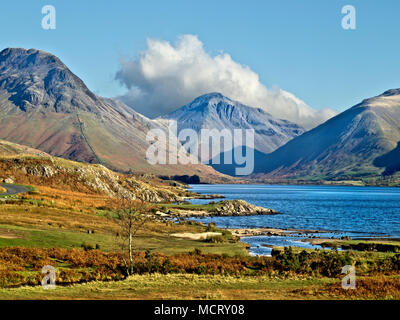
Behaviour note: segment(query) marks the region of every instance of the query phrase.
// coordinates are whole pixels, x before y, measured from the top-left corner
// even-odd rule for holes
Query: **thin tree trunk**
[[[129,216],[129,259],[130,263],[129,268],[130,268],[129,273],[131,276],[133,273],[133,260],[132,243],[132,232],[133,234],[132,225],[133,225],[132,220],[132,212],[130,209]]]

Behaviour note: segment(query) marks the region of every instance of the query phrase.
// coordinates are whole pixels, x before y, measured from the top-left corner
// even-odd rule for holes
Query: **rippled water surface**
[[[333,231],[332,237],[347,235],[354,237],[373,237],[380,236],[400,237],[400,188],[376,187],[328,186],[282,186],[260,185],[191,185],[191,190],[203,194],[223,194],[228,200],[235,199],[242,199],[253,204],[274,209],[283,214],[271,216],[227,217],[220,217],[206,218],[204,222],[215,222],[219,227],[240,228],[250,228],[261,227],[307,229]],[[266,241],[266,237],[250,237],[246,242],[256,245],[277,243],[291,245],[308,246],[297,239],[293,240],[280,237]],[[210,200],[192,200],[191,203],[208,203]],[[253,249],[253,254],[258,250]]]

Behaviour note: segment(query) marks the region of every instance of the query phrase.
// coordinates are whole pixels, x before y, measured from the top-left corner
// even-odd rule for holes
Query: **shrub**
[[[84,242],[81,244],[81,246],[85,251],[94,250],[94,247],[90,244],[88,244]]]
[[[221,243],[225,242],[225,240],[222,235],[218,235],[214,236],[208,236],[205,240],[204,238],[204,242],[213,243]]]

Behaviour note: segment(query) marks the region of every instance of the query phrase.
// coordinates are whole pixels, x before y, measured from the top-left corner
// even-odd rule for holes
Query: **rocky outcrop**
[[[103,194],[112,197],[122,197],[134,200],[139,199],[150,202],[166,202],[181,201],[185,193],[185,189],[178,187],[172,187],[163,183],[153,184],[147,180],[114,172],[101,165],[92,165],[70,161],[63,159],[51,157],[15,156],[11,157],[0,158],[0,181],[7,183],[17,183],[51,187],[80,192]]]
[[[1,179],[0,178],[0,182],[8,184],[13,184],[14,182],[14,177],[7,177],[9,178]]]
[[[275,210],[253,205],[243,200],[226,200],[217,203],[216,207],[211,212],[213,216],[240,216],[261,215],[268,215],[279,214]]]
[[[225,200],[221,201],[210,207],[205,206],[205,209],[183,209],[175,208],[167,213],[183,217],[201,217],[224,216],[242,216],[265,215],[271,215],[280,214],[276,210],[270,209],[250,204],[243,200]]]

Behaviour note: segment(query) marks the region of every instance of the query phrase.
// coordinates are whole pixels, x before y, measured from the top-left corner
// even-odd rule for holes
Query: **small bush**
[[[94,247],[90,244],[88,244],[84,242],[84,243],[81,244],[81,249],[82,247],[85,251],[94,250]]]
[[[213,243],[221,243],[225,242],[225,241],[224,237],[220,235],[215,235],[217,236],[208,236],[204,241],[204,242]]]

